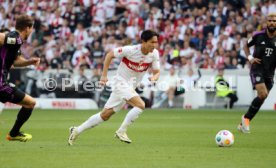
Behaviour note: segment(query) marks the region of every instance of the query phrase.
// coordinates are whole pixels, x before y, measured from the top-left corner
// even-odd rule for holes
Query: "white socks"
[[[137,107],[133,107],[128,113],[125,118],[123,122],[118,130],[118,132],[125,132],[127,131],[127,127],[133,123],[143,111],[143,110]]]
[[[77,131],[79,134],[84,131],[88,129],[96,126],[104,121],[101,117],[100,114],[102,113],[100,112],[96,114],[91,116],[91,117],[79,126],[77,127]]]
[[[123,122],[118,130],[118,132],[126,132],[128,126],[132,124],[138,117],[143,111],[143,110],[137,107],[135,107],[131,109],[126,116]],[[91,117],[79,126],[77,127],[77,131],[79,134],[88,129],[96,126],[104,121],[101,117],[101,112],[100,112],[96,114],[91,116]]]

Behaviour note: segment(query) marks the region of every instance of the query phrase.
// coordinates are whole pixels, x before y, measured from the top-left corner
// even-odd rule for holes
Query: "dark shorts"
[[[274,84],[274,82],[273,77],[263,77],[265,76],[261,73],[256,72],[252,71],[251,70],[250,75],[251,80],[253,87],[253,89],[255,89],[255,85],[258,84],[263,83],[265,84],[267,89],[270,90],[271,90]]]
[[[4,103],[9,102],[17,104],[18,103],[22,101],[25,96],[25,93],[18,89],[14,86],[11,84],[2,84],[0,87],[0,102]]]

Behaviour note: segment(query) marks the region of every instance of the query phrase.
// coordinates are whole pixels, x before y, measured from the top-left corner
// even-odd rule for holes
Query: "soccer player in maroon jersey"
[[[253,86],[256,90],[258,95],[252,102],[246,114],[242,116],[241,122],[238,126],[238,130],[244,133],[250,133],[250,122],[254,117],[257,113],[268,95],[274,84],[274,79],[273,81],[276,65],[276,14],[274,13],[268,15],[266,25],[267,23],[267,28],[259,32],[254,33],[252,37],[248,41],[244,48],[246,54],[248,59],[251,64],[250,75]],[[254,51],[253,55],[250,55],[249,48],[254,46]]]
[[[0,33],[0,71],[0,100],[2,103],[9,102],[22,106],[18,114],[14,125],[7,136],[7,140],[12,141],[21,141],[25,142],[32,139],[32,135],[25,133],[21,132],[20,129],[24,123],[28,120],[31,115],[33,110],[36,103],[35,99],[19,90],[12,84],[8,82],[7,77],[11,67],[21,67],[31,65],[38,65],[41,59],[37,58],[32,58],[27,60],[21,55],[20,48],[23,43],[28,37],[31,33],[33,29],[33,21],[31,17],[26,15],[20,15],[16,20],[16,24],[15,26],[16,30],[8,33]]]

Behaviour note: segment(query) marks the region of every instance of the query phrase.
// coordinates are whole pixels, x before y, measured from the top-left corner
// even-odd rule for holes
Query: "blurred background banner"
[[[97,109],[98,107],[102,107],[109,97],[111,89],[104,89],[90,88],[87,92],[82,85],[85,80],[90,80],[87,78],[81,78],[84,80],[74,80],[79,78],[79,70],[75,70],[71,72],[64,70],[45,70],[44,72],[22,69],[13,69],[11,73],[13,77],[11,82],[18,84],[21,86],[23,85],[19,83],[29,83],[25,86],[31,87],[25,90],[30,90],[29,94],[33,95],[38,98],[38,108],[61,109]],[[215,77],[217,70],[213,69],[200,69],[201,76],[193,86],[186,83],[188,75],[177,71],[178,77],[184,81],[181,85],[186,89],[185,93],[178,95],[174,98],[174,107],[177,108],[193,109],[204,108],[222,108],[225,102],[224,98],[216,98]],[[252,89],[252,85],[250,81],[249,73],[249,69],[238,69],[234,70],[225,70],[224,77],[229,83],[230,87],[236,92],[239,99],[235,107],[247,107],[256,94]],[[165,91],[151,85],[143,80],[144,86],[139,93],[144,100],[154,103],[148,106],[149,108],[155,103],[159,101],[161,95],[165,93]],[[269,96],[262,107],[262,109],[271,110],[275,109],[276,100],[273,96]],[[43,82],[50,77],[57,82],[54,90],[48,91]],[[63,78],[73,80],[76,85],[70,87],[66,87],[63,92],[61,84]],[[157,84],[159,83],[166,84],[167,79],[170,75],[168,71],[162,69],[160,79]],[[87,69],[80,73],[88,76],[93,74],[93,70]],[[18,108],[17,106],[10,103],[6,103],[5,108]],[[111,70],[108,75],[111,83],[112,81],[112,76],[114,76],[116,72]],[[166,101],[157,108],[167,108],[167,103]],[[271,95],[276,95],[276,89],[272,87]],[[92,80],[92,82],[97,82],[98,78]],[[25,87],[20,88],[24,90]],[[144,77],[147,78],[148,74]],[[35,73],[31,75],[30,73]]]
[[[99,107],[103,107],[110,94],[108,90],[97,90],[96,86],[90,91],[83,90],[83,84],[88,81],[95,82],[99,81],[106,53],[119,46],[138,44],[141,32],[146,29],[152,29],[160,34],[159,43],[160,62],[162,71],[160,80],[177,81],[182,81],[186,87],[186,92],[177,92],[173,99],[175,108],[212,108],[223,107],[229,100],[224,97],[216,96],[215,80],[218,69],[225,69],[225,78],[239,99],[233,107],[248,107],[255,95],[252,89],[249,76],[250,65],[246,58],[243,48],[247,41],[255,31],[259,31],[266,28],[266,16],[270,13],[276,11],[276,3],[272,0],[211,0],[201,1],[175,0],[171,1],[163,0],[102,0],[98,1],[82,0],[50,0],[46,1],[22,0],[0,0],[0,31],[5,32],[15,30],[15,18],[23,13],[32,16],[35,21],[33,33],[21,48],[21,51],[26,58],[35,57],[40,57],[41,61],[38,68],[31,67],[27,69],[12,69],[9,81],[15,84],[18,88],[36,98],[68,98],[73,99],[84,98],[93,100]],[[146,103],[147,108],[159,108],[168,107],[166,91],[152,91],[153,87],[145,81],[145,88],[140,94]],[[274,109],[275,102],[273,98],[276,89],[272,89],[270,95],[261,108],[268,109]],[[111,64],[109,76],[113,76],[121,60],[115,58]],[[65,91],[62,90],[61,82],[64,78],[73,80],[74,87],[67,87]],[[54,79],[57,84],[51,83],[45,89],[45,80]],[[201,75],[198,75],[197,70],[201,70]],[[190,87],[197,89],[190,92]]]

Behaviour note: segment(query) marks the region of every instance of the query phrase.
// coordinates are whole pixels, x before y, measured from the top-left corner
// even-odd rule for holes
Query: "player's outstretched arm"
[[[105,85],[106,84],[108,80],[107,77],[107,73],[111,62],[114,57],[114,53],[113,51],[109,51],[111,52],[107,53],[106,57],[105,57],[103,70],[102,75],[100,80],[100,84],[103,85]]]
[[[17,57],[13,64],[15,67],[22,67],[32,65],[38,66],[40,62],[40,58],[34,57],[30,59],[28,59],[28,60],[24,58],[24,57],[20,55],[20,56]]]

